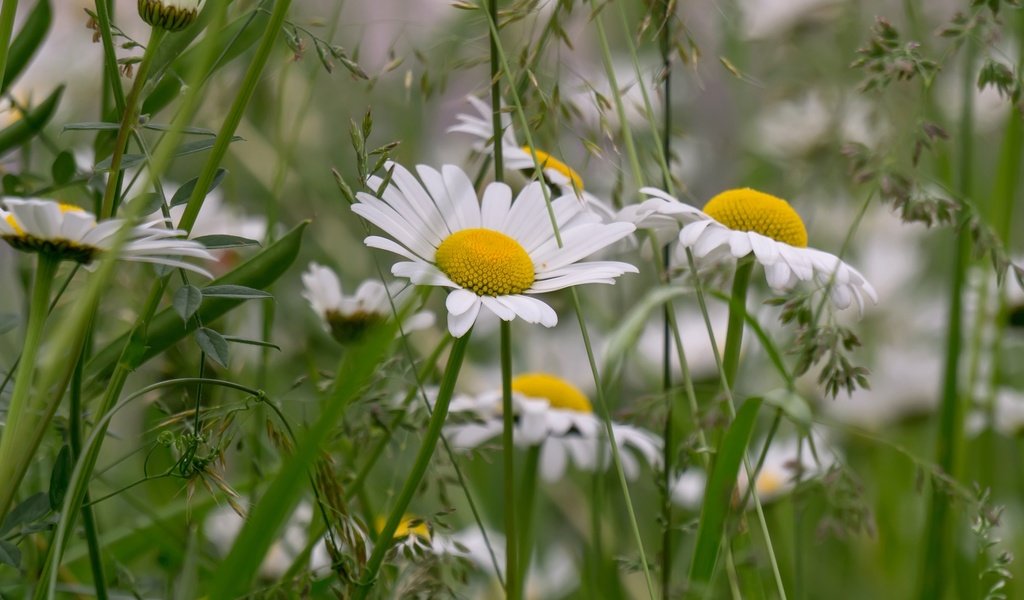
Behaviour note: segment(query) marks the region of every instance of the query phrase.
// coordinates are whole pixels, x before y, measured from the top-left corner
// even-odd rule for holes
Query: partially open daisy
[[[748,188],[728,190],[717,195],[707,203],[702,211],[681,202],[660,189],[648,187],[639,190],[651,198],[618,216],[642,227],[650,227],[664,231],[671,229],[670,220],[675,220],[680,228],[678,236],[680,252],[688,247],[696,258],[713,258],[730,255],[736,259],[752,255],[764,267],[768,284],[774,291],[787,291],[801,282],[815,282],[823,287],[831,283],[830,295],[836,307],[845,308],[855,302],[862,312],[866,299],[877,303],[877,295],[874,289],[858,271],[830,253],[808,247],[807,231],[801,218],[785,200]]]
[[[393,313],[392,301],[395,308],[401,308],[408,299],[397,283],[387,287],[379,281],[371,279],[361,282],[354,295],[348,296],[343,294],[339,278],[333,270],[313,262],[302,276],[304,287],[302,294],[310,304],[314,312],[319,316],[326,331],[340,343],[347,343],[357,340],[377,325],[385,322]],[[402,327],[405,332],[420,330],[431,327],[435,320],[433,313],[425,310],[409,316],[403,320]]]
[[[79,207],[48,200],[6,198],[3,202],[7,209],[0,207],[0,238],[18,250],[48,255],[59,260],[68,260],[87,265],[108,251],[124,221],[115,219],[97,223],[95,216]],[[197,265],[187,262],[184,258],[214,259],[201,243],[185,239],[186,232],[167,228],[161,221],[153,221],[132,228],[117,257],[122,260],[153,263],[191,270],[209,277],[210,273]]]
[[[503,113],[501,142],[504,167],[509,170],[521,171],[528,177],[532,177],[538,164],[547,183],[559,189],[562,194],[572,194],[580,199],[590,208],[607,220],[612,218],[613,212],[607,203],[585,190],[584,181],[577,171],[550,153],[535,147],[518,143],[509,113]],[[478,151],[491,153],[497,140],[493,130],[492,110],[490,106],[475,96],[468,96],[467,100],[475,110],[476,114],[459,113],[456,117],[459,123],[449,128],[447,132],[460,132],[474,136],[479,140],[474,146]]]
[[[773,441],[766,452],[763,463],[755,481],[755,489],[761,502],[770,502],[785,496],[794,490],[799,482],[804,482],[823,477],[839,462],[839,457],[820,432],[812,430],[813,446],[807,438],[792,437]],[[701,469],[690,469],[674,479],[670,493],[675,503],[686,508],[697,509],[703,501],[706,476]],[[747,494],[749,479],[744,468],[741,470],[737,479],[734,503]],[[759,457],[755,452],[749,458],[751,465],[757,465]],[[751,448],[759,449],[763,447],[763,442],[751,444]]]
[[[540,473],[546,481],[555,481],[562,478],[570,462],[585,471],[594,471],[611,466],[611,448],[602,422],[594,413],[591,403],[585,394],[565,379],[545,373],[530,373],[515,377],[512,382],[515,417],[514,442],[521,447],[541,446]],[[503,425],[501,392],[493,392],[474,396],[461,396],[452,401],[450,413],[454,415],[461,413],[470,417],[470,421],[451,425],[446,428],[448,439],[456,448],[471,449],[501,434]],[[658,436],[641,428],[613,422],[612,428],[626,477],[635,478],[639,472],[638,456],[653,466],[659,465],[661,440]]]
[[[533,295],[588,283],[612,283],[620,274],[638,271],[632,264],[606,261],[578,262],[585,257],[629,235],[636,228],[630,223],[601,223],[598,217],[584,210],[573,196],[562,196],[551,201],[562,244],[558,244],[539,182],[525,186],[513,202],[511,189],[503,183],[489,184],[480,203],[469,177],[459,168],[448,164],[439,171],[423,165],[416,167],[422,183],[402,166],[390,162],[385,167],[392,172],[391,184],[376,197],[361,191],[352,210],[390,235],[392,239],[371,235],[364,240],[368,246],[392,252],[408,259],[392,266],[394,276],[407,278],[414,284],[453,288],[447,299],[449,333],[460,338],[474,325],[482,306],[507,322],[517,317],[549,327],[557,323],[556,311]],[[379,191],[384,182],[373,176],[367,181],[370,188]]]

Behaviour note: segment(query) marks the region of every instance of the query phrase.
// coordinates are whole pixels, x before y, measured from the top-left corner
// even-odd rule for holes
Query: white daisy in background
[[[400,310],[409,299],[409,293],[413,288],[406,286],[406,291],[397,283],[387,286],[375,279],[366,280],[359,285],[354,295],[348,296],[343,294],[339,278],[333,270],[313,262],[302,276],[304,287],[302,295],[320,318],[325,330],[341,343],[353,342],[376,325],[383,323],[393,315],[393,306]],[[420,311],[405,318],[402,323],[403,331],[407,333],[432,327],[436,319],[431,311]]]
[[[88,265],[108,251],[125,221],[113,219],[98,223],[94,215],[76,206],[48,200],[6,198],[3,202],[7,209],[0,208],[0,238],[18,250],[43,254]],[[152,221],[132,228],[117,257],[121,260],[151,263],[186,269],[211,278],[209,271],[184,260],[185,258],[214,259],[209,251],[200,243],[185,239],[186,232],[167,228],[162,221]]]
[[[304,549],[308,540],[308,533],[313,516],[313,507],[307,502],[301,502],[290,517],[280,537],[276,539],[270,547],[259,568],[259,576],[265,580],[276,580],[281,578]],[[221,558],[228,555],[244,524],[244,519],[229,506],[221,506],[211,512],[206,518],[203,524],[204,535],[212,544]],[[316,572],[328,571],[332,565],[322,538],[314,547],[309,562],[310,569]]]
[[[501,139],[503,162],[505,170],[522,171],[528,177],[532,177],[539,163],[546,182],[555,187],[564,195],[573,195],[581,199],[586,206],[601,215],[604,220],[612,220],[613,211],[607,203],[585,190],[583,180],[577,171],[548,152],[518,143],[512,123],[512,114],[504,111],[501,116],[503,130]],[[457,115],[459,123],[449,128],[448,133],[457,132],[466,133],[479,139],[474,145],[475,150],[489,154],[493,152],[493,145],[496,141],[494,130],[491,106],[473,95],[466,98],[475,110],[476,114],[461,113]]]
[[[760,502],[769,502],[793,492],[798,482],[804,482],[824,476],[838,463],[838,457],[825,438],[820,432],[812,429],[813,448],[807,437],[794,437],[773,440],[766,453],[763,465],[757,475],[755,487]],[[696,468],[687,471],[677,477],[672,485],[671,495],[675,503],[688,509],[698,509],[703,500],[706,476],[702,469]],[[737,481],[735,499],[746,496],[749,481],[745,468],[741,468]],[[756,468],[764,440],[751,444],[749,458],[751,467]]]
[[[391,184],[377,197],[361,191],[352,210],[390,235],[393,239],[370,235],[364,240],[367,246],[392,252],[409,260],[393,264],[392,273],[415,284],[453,288],[447,297],[449,333],[460,338],[474,325],[482,306],[507,322],[516,318],[550,327],[557,323],[556,311],[533,295],[588,283],[614,283],[615,277],[638,270],[628,263],[605,261],[578,262],[582,259],[629,235],[636,228],[630,223],[602,223],[597,216],[583,209],[575,197],[566,195],[553,200],[551,207],[560,231],[561,246],[556,238],[540,183],[534,182],[525,187],[513,201],[511,188],[503,183],[490,183],[479,202],[470,178],[460,168],[446,164],[441,171],[422,165],[416,168],[423,183],[401,166],[390,162],[384,167],[392,172]],[[383,180],[373,176],[367,181],[370,189],[380,189]]]
[[[570,462],[583,471],[594,471],[611,466],[611,449],[603,423],[594,413],[590,401],[580,390],[564,379],[544,373],[531,373],[515,377],[512,382],[514,411],[516,420],[513,433],[514,443],[520,447],[541,446],[540,474],[547,481],[557,481],[563,477]],[[446,435],[455,448],[472,449],[501,434],[503,427],[501,392],[491,392],[474,396],[456,396],[449,409],[454,421],[457,415],[468,416],[469,420],[446,427]],[[626,476],[631,479],[638,475],[640,468],[638,457],[655,467],[660,464],[662,440],[658,436],[644,429],[626,424],[612,423],[613,432]]]
[[[748,188],[730,190],[720,193],[709,201],[702,211],[683,203],[658,188],[645,187],[639,191],[651,197],[625,216],[640,227],[666,227],[666,217],[671,217],[682,225],[678,235],[680,259],[684,261],[682,250],[690,247],[695,258],[712,260],[730,256],[737,259],[752,255],[764,267],[769,287],[778,292],[790,290],[801,282],[814,282],[823,287],[832,281],[830,295],[836,307],[845,308],[855,302],[862,313],[866,299],[877,303],[877,295],[874,289],[858,271],[830,253],[808,247],[806,229],[800,217],[785,200]]]
[[[1000,388],[995,395],[992,418],[992,429],[1008,437],[1018,436],[1024,428],[1024,395],[1021,391],[1008,388]],[[973,436],[980,434],[987,427],[988,415],[984,409],[976,408],[969,414],[966,424],[966,431]]]

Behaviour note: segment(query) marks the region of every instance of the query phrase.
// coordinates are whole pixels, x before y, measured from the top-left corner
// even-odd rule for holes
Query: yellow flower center
[[[436,251],[435,261],[440,270],[456,284],[481,296],[496,296],[520,294],[530,288],[534,281],[534,265],[525,249],[514,239],[498,231],[482,228],[474,228],[457,231],[444,239]]]
[[[759,494],[770,495],[779,492],[783,487],[785,483],[784,477],[778,471],[764,471],[757,477],[756,489]]]
[[[795,247],[807,247],[807,234],[805,226],[800,217],[786,201],[771,195],[748,188],[743,188],[722,192],[710,200],[704,207],[704,212],[720,223],[734,230],[740,231],[755,232]]]
[[[520,149],[532,155],[540,165],[542,169],[552,169],[570,180],[575,191],[582,191],[584,188],[582,179],[576,171],[563,162],[555,158],[548,153],[538,149],[532,149],[528,146],[524,146]]]
[[[512,390],[527,397],[546,399],[552,408],[588,413],[593,413],[592,405],[586,396],[576,387],[564,379],[552,375],[540,373],[530,373],[515,377],[512,381]]]
[[[410,535],[414,535],[426,541],[430,541],[431,535],[428,527],[426,523],[413,517],[407,516],[403,518],[395,532],[393,539],[398,539],[407,537]],[[378,533],[382,531],[386,523],[385,517],[378,517],[375,523],[375,527]],[[415,522],[417,524],[411,525]]]

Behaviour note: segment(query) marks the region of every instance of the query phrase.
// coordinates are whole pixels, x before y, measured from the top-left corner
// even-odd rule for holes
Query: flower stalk
[[[504,511],[506,535],[506,597],[515,600],[520,598],[522,587],[522,574],[518,566],[518,543],[519,531],[516,518],[516,504],[514,426],[514,411],[511,378],[511,329],[509,321],[502,321],[500,332],[500,355],[502,378],[502,409],[503,425],[502,440],[505,506]]]
[[[725,380],[730,390],[734,387],[739,361],[746,310],[746,301],[749,284],[754,266],[754,261],[750,258],[746,258],[739,261],[735,272],[730,302],[727,332],[723,360],[723,368],[725,375]]]
[[[384,526],[377,537],[373,552],[368,562],[363,576],[358,583],[353,597],[357,600],[365,599],[375,583],[386,554],[392,544],[395,533],[403,519],[407,509],[425,474],[438,442],[447,416],[450,403],[471,335],[472,328],[464,335],[454,340],[429,423],[412,468],[405,482]]]
[[[100,219],[108,219],[115,215],[117,207],[118,186],[120,169],[130,133],[138,123],[141,95],[146,83],[151,65],[157,49],[166,32],[163,28],[155,27],[151,29],[150,38],[138,67],[133,84],[125,101],[125,108],[115,142],[108,179],[99,214]]]
[[[20,427],[22,414],[33,415],[39,408],[32,405],[31,391],[37,356],[41,344],[43,331],[49,310],[49,301],[52,286],[60,260],[46,253],[39,253],[30,300],[26,334],[3,434],[0,438],[0,481],[6,482],[0,488],[0,523],[5,518],[12,505],[18,486],[32,459],[35,446],[27,443],[24,437],[32,428]]]

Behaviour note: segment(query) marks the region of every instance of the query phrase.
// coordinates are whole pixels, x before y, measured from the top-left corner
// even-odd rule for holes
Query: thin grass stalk
[[[471,328],[464,336],[455,340],[453,344],[427,429],[411,471],[407,477],[385,524],[377,537],[373,552],[367,563],[364,573],[357,585],[353,597],[357,600],[365,599],[375,583],[386,554],[392,544],[395,533],[426,472],[435,449],[447,416],[449,406],[472,332]]]
[[[130,133],[138,123],[141,94],[146,84],[150,68],[160,43],[166,34],[165,30],[159,27],[152,27],[150,37],[137,70],[133,84],[125,101],[125,106],[116,139],[111,162],[110,172],[104,194],[99,215],[99,219],[108,219],[116,214],[118,193],[122,160],[127,146]]]
[[[664,527],[661,554],[662,598],[669,598],[671,586],[673,533],[673,520],[671,490],[671,475],[674,469],[675,449],[676,445],[673,422],[673,385],[671,365],[672,337],[671,324],[674,308],[667,302],[663,307],[662,388],[665,399],[666,414],[663,439],[663,479],[662,518]],[[674,15],[674,0],[662,0],[663,11],[659,41],[663,73],[663,124],[661,154],[664,161],[671,154],[671,67],[671,50],[672,22]],[[671,270],[671,247],[667,245],[661,250],[665,274],[664,284],[668,284]],[[665,168],[662,173],[662,185],[667,191],[671,186],[671,174]],[[620,3],[620,14],[623,9]]]
[[[518,600],[522,593],[522,573],[518,566],[519,551],[518,546],[519,532],[516,519],[517,505],[515,475],[514,407],[512,394],[511,327],[509,321],[501,321],[500,332],[500,354],[502,389],[502,416],[503,420],[502,443],[504,506],[504,523],[506,531],[506,597],[514,600]]]
[[[622,465],[619,449],[616,442],[599,370],[596,361],[582,309],[577,288],[570,288],[572,300],[595,384],[600,416],[604,425],[611,451],[614,466],[623,495],[632,531],[638,550],[649,597],[653,599],[655,595],[654,586],[631,496]]]
[[[519,528],[520,537],[518,541],[519,559],[518,566],[520,570],[519,577],[521,591],[525,587],[525,583],[528,579],[533,547],[534,531],[534,516],[536,512],[538,475],[539,464],[542,445],[538,444],[530,447],[527,451],[522,471],[519,489],[518,509],[521,509]]]
[[[950,297],[944,371],[936,446],[936,462],[945,474],[955,479],[964,444],[964,408],[960,393],[959,370],[963,339],[962,324],[963,297],[971,247],[970,235],[965,226],[966,216],[960,218],[955,234],[953,268],[950,285]],[[941,598],[949,586],[950,556],[954,542],[955,529],[952,525],[949,513],[951,500],[944,486],[933,480],[923,557],[920,594],[921,599]],[[964,60],[964,73],[961,90],[962,106],[958,138],[958,192],[962,203],[970,200],[973,190],[972,172],[973,156],[973,106],[974,84],[973,66],[978,47],[973,40],[968,40]]]
[[[56,257],[40,252],[37,258],[21,359],[18,365],[14,388],[8,406],[6,422],[0,442],[0,479],[4,484],[0,489],[0,523],[11,508],[20,483],[33,457],[35,446],[25,443],[23,437],[28,430],[20,426],[23,413],[31,417],[39,408],[33,400],[32,387],[36,364],[36,357],[39,351],[47,318],[51,289],[60,261]]]
[[[83,352],[79,357],[72,376],[69,398],[70,402],[69,411],[70,420],[69,427],[69,436],[71,455],[75,461],[81,455],[83,429],[82,418],[83,413],[82,392],[85,364],[87,357],[85,350],[89,349],[90,341],[88,337]],[[103,568],[101,547],[99,542],[98,529],[89,496],[87,491],[83,501],[82,513],[81,517],[86,540],[95,593],[97,598],[104,600],[108,597],[106,586],[106,580]]]

